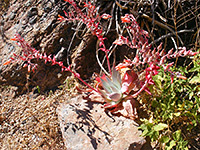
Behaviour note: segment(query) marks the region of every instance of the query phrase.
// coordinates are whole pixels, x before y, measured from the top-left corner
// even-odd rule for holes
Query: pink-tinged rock
[[[140,150],[142,146],[146,141],[141,135],[141,131],[138,131],[137,127],[137,123],[132,120],[122,117],[114,116],[109,113],[104,112],[101,104],[90,101],[84,100],[81,95],[77,97],[72,98],[68,104],[61,104],[57,111],[61,129],[65,145],[68,150],[95,150],[93,149],[102,150]]]

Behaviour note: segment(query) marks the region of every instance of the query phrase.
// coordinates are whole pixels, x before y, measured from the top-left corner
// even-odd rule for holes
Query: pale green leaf
[[[121,89],[121,77],[118,71],[114,69],[112,71],[112,80],[115,85],[116,85],[119,90]]]
[[[168,127],[168,125],[163,123],[159,123],[159,124],[154,126],[154,130],[156,131],[160,131]]]
[[[194,67],[193,68],[189,70],[189,72],[193,72],[198,71],[200,70],[200,67],[198,66]]]
[[[181,135],[181,130],[177,130],[177,131],[173,133],[173,136],[174,140],[178,141],[179,139],[180,141]]]
[[[116,85],[107,77],[106,76],[106,80],[108,85],[112,91],[113,92],[115,92],[120,93],[120,89],[118,89]]]
[[[170,144],[167,148],[167,150],[171,150],[176,144],[177,143],[173,140],[169,142],[171,143]]]
[[[200,83],[200,75],[199,76],[195,76],[188,82],[192,84],[199,83]]]
[[[103,85],[104,90],[108,93],[112,93],[112,91],[108,83],[102,79],[100,79]]]
[[[182,113],[178,112],[173,114],[177,117],[181,115],[181,114]]]

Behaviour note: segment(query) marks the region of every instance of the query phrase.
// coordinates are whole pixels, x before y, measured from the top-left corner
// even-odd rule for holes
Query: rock
[[[43,91],[56,88],[60,84],[62,84],[66,77],[71,74],[64,72],[60,77],[61,68],[58,66],[44,65],[44,61],[39,61],[37,62],[39,65],[36,73],[28,73],[26,68],[22,68],[24,62],[20,61],[12,62],[14,63],[6,66],[2,65],[14,54],[12,53],[20,54],[21,50],[16,44],[16,43],[10,40],[17,32],[33,47],[38,50],[42,53],[45,53],[59,56],[62,60],[65,65],[67,65],[67,57],[64,51],[61,55],[57,53],[62,49],[67,49],[70,43],[72,37],[74,33],[71,29],[71,25],[62,23],[58,21],[58,14],[61,14],[63,12],[62,7],[66,2],[56,0],[46,1],[38,0],[40,1],[27,0],[23,1],[19,0],[14,1],[10,2],[10,6],[4,14],[0,18],[1,22],[0,29],[0,84],[12,85],[18,87],[19,94],[21,94],[38,86],[42,92]],[[81,41],[76,39],[76,41],[72,43],[71,48],[73,50],[77,44]],[[27,79],[27,74],[31,78]]]
[[[61,129],[65,145],[67,149],[72,150],[131,150],[140,150],[146,141],[141,135],[141,131],[137,129],[138,124],[134,120],[127,119],[121,116],[114,116],[109,113],[104,112],[101,104],[90,101],[87,101],[82,98],[82,96],[77,96],[79,97],[72,98],[68,104],[61,104],[57,111]]]
[[[37,15],[38,13],[38,9],[35,7],[31,7],[29,11],[28,12],[27,17],[30,18],[33,16]]]
[[[12,20],[15,18],[16,14],[13,12],[12,12],[9,19]]]
[[[60,51],[57,53],[55,57],[57,61],[63,61],[64,57],[66,57],[67,53],[67,49],[63,47],[62,47]]]
[[[44,11],[46,12],[50,12],[52,9],[52,2],[48,2],[44,7]]]
[[[36,23],[37,19],[37,16],[34,16],[29,19],[29,23],[32,25]]]

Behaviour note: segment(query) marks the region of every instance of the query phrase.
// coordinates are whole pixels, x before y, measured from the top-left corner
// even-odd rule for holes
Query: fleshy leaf
[[[112,93],[108,95],[111,100],[117,102],[120,100],[122,95],[119,93]]]
[[[118,90],[115,84],[107,77],[106,78],[107,82],[110,87],[113,93],[114,92],[120,92],[120,90]]]
[[[112,80],[114,84],[115,84],[119,91],[120,89],[121,91],[121,77],[118,71],[115,70],[117,69],[113,68],[112,73]]]
[[[108,93],[112,93],[112,91],[108,83],[102,79],[100,79],[102,83],[104,90]]]
[[[104,98],[106,102],[111,103],[111,100],[107,98],[107,95],[105,91],[99,89],[99,93],[100,92],[102,97]]]
[[[137,74],[132,70],[127,70],[125,74],[124,75],[122,82],[122,90],[121,88],[122,93],[126,92],[128,93],[132,90],[136,91],[137,89],[138,91],[139,85],[139,80]]]

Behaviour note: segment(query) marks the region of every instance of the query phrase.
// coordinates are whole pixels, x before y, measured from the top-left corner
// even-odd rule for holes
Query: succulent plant
[[[123,98],[123,94],[121,90],[122,83],[120,74],[119,73],[119,72],[114,69],[112,71],[112,75],[110,80],[110,78],[106,76],[102,76],[100,79],[101,85],[103,89],[98,88],[100,89],[99,90],[100,94],[104,97],[106,102],[110,103],[112,105],[118,104]]]
[[[98,88],[99,92],[100,93],[107,103],[106,106],[111,106],[109,107],[115,106],[124,100],[125,100],[131,96],[133,90],[134,92],[138,91],[139,81],[137,74],[133,71],[131,70],[127,70],[121,78],[121,76],[119,72],[113,68],[111,77],[108,77],[104,75],[99,79],[96,80],[100,83],[99,84]]]

